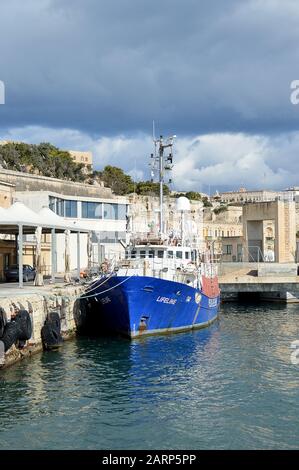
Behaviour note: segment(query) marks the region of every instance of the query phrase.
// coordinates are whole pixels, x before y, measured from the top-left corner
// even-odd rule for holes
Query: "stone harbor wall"
[[[37,293],[25,294],[18,293],[7,297],[0,297],[0,309],[8,324],[17,315],[19,310],[27,310],[30,316],[32,325],[32,334],[30,339],[23,345],[19,346],[18,341],[4,353],[3,343],[0,337],[0,369],[7,367],[43,349],[41,331],[50,312],[57,312],[59,316],[61,325],[61,335],[64,340],[68,339],[74,336],[76,331],[76,326],[75,319],[78,306],[77,298],[81,295],[84,289],[82,286],[68,286],[70,287],[54,288],[50,291]]]

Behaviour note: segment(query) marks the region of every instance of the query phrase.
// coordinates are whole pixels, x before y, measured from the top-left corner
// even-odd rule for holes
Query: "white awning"
[[[8,213],[7,209],[0,207],[0,224],[10,223],[14,221],[14,220]]]
[[[53,212],[49,207],[45,206],[39,211],[38,215],[41,219],[45,221],[44,224],[46,223],[47,225],[48,226],[64,228],[64,231],[68,229],[74,232],[82,232],[87,233],[90,231],[82,226],[81,228],[79,223],[67,220]]]
[[[21,202],[15,202],[10,208],[6,209],[0,207],[0,233],[9,233],[14,234],[18,233],[19,226],[22,226],[24,234],[34,233],[37,226],[42,227],[44,233],[49,232],[54,229],[58,232],[63,232],[68,229],[72,232],[76,232],[88,233],[90,230],[80,226],[77,222],[69,222],[64,219],[53,212],[49,208],[45,207],[38,213],[35,212],[26,206]]]
[[[23,225],[42,226],[44,221],[39,217],[37,213],[36,213],[26,206],[21,202],[15,202],[10,208],[6,209],[7,213],[15,222],[17,224]]]
[[[50,209],[47,207],[43,207],[39,212],[38,214],[39,218],[43,220],[43,225],[45,225],[48,227],[59,229],[59,228],[65,230],[70,229],[69,224],[61,217],[56,214]]]

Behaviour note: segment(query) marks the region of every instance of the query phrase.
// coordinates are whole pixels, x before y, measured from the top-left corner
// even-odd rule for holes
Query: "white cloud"
[[[280,139],[279,146],[275,146],[271,138],[264,136],[253,136],[240,133],[236,134],[215,134],[199,136],[193,139],[184,138],[178,143],[177,154],[178,163],[174,171],[175,180],[177,185],[185,189],[202,189],[202,185],[223,188],[245,186],[249,188],[259,188],[263,187],[276,188],[295,183],[299,175],[299,171],[294,174],[288,171],[288,152],[293,149],[294,143],[299,151],[299,139],[297,134],[287,134]],[[284,158],[278,158],[283,150]]]
[[[181,190],[198,190],[207,191],[210,185],[212,192],[216,189],[221,190],[243,186],[251,189],[265,187],[269,189],[281,188],[299,184],[299,163],[297,158],[299,151],[299,132],[292,132],[273,137],[258,135],[248,135],[241,133],[233,133],[211,134],[194,137],[178,137],[175,146],[175,152],[173,177],[175,188]],[[115,136],[104,136],[96,138],[78,130],[45,128],[36,126],[11,129],[2,138],[6,140],[19,140],[35,143],[43,141],[48,141],[64,149],[92,150],[94,157],[94,168],[100,169],[109,164],[121,167],[135,179],[149,179],[149,156],[153,149],[151,136],[144,134],[138,134],[134,136],[119,135]]]

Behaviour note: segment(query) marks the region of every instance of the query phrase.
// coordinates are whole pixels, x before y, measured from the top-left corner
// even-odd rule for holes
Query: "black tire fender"
[[[18,339],[18,327],[15,321],[10,321],[12,322],[7,323],[5,327],[3,336],[2,336],[1,340],[4,344],[4,348],[5,352],[11,348],[13,344],[15,344]]]
[[[54,329],[59,333],[61,332],[61,321],[59,313],[55,311],[53,311],[48,313],[46,322],[51,324]]]
[[[15,318],[15,321],[17,325],[18,329],[18,339],[22,341],[25,341],[30,339],[32,335],[32,323],[31,318],[27,310],[20,310]]]
[[[3,308],[1,306],[0,309],[0,339],[3,336],[4,330],[7,323],[7,319],[6,314]]]
[[[41,331],[41,336],[44,349],[47,350],[55,349],[61,346],[63,341],[63,339],[61,335],[51,323],[47,322],[46,322],[42,328]]]

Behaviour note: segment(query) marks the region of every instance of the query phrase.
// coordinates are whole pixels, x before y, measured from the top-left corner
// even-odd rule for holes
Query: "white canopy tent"
[[[48,208],[43,208],[38,214],[20,202],[15,202],[9,209],[0,208],[0,233],[9,234],[14,234],[19,239],[18,250],[19,278],[19,287],[23,288],[23,235],[35,233],[37,227],[41,227],[44,234],[45,233],[51,233],[52,267],[52,279],[55,279],[55,263],[53,264],[55,249],[55,233],[63,233],[68,230],[73,233],[77,233],[78,247],[78,254],[80,247],[80,233],[89,233],[88,229],[67,222]],[[77,263],[78,277],[80,277],[80,254],[77,258]]]

